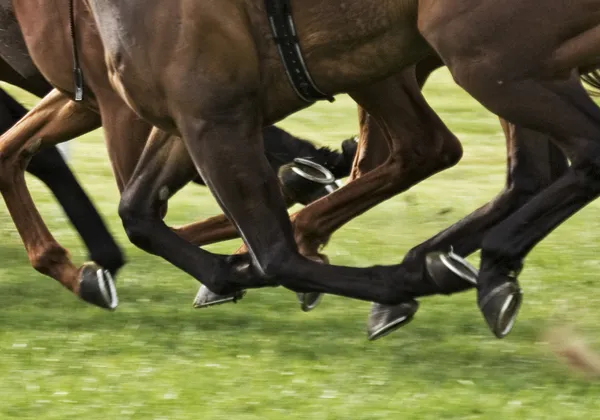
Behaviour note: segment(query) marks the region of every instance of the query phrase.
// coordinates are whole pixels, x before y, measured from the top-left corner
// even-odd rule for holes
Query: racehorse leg
[[[374,206],[407,189],[437,172],[454,165],[462,156],[462,149],[458,141],[424,100],[415,76],[415,69],[411,68],[395,76],[351,95],[368,113],[361,135],[361,154],[355,164],[352,181],[323,200],[318,201],[302,209],[295,217],[295,236],[301,253],[306,256],[315,254],[327,241],[331,234],[350,220]],[[374,340],[392,332],[410,320],[402,306],[396,308],[373,304],[368,326],[368,339]],[[467,277],[468,282],[448,271],[453,280],[439,285],[446,294],[469,287],[473,278]],[[419,267],[414,266],[414,272],[424,276],[429,276],[424,259]]]
[[[169,197],[190,180],[190,174],[196,175],[196,168],[192,165],[188,166],[189,156],[186,152],[183,159],[181,153],[187,151],[180,139],[169,138],[168,134],[155,128],[151,133],[146,146],[131,178],[122,195],[119,207],[119,214],[122,219],[125,230],[132,243],[149,253],[160,256],[205,284],[212,292],[222,295],[234,293],[246,287],[260,287],[273,282],[259,279],[251,285],[244,280],[248,276],[245,272],[249,265],[246,256],[221,256],[210,253],[183,239],[192,237],[189,233],[171,230],[163,221],[164,207]]]
[[[307,256],[314,255],[321,246],[325,244],[331,234],[349,221],[378,204],[404,191],[430,176],[457,163],[462,155],[462,148],[458,141],[424,100],[412,68],[376,84],[350,94],[368,114],[367,124],[380,126],[368,128],[367,134],[373,139],[366,139],[366,143],[370,149],[380,149],[388,156],[383,163],[365,172],[354,172],[352,180],[342,188],[327,196],[327,200],[319,200],[302,209],[295,216],[295,237],[302,254]]]
[[[467,264],[464,258],[480,248],[482,240],[489,231],[528,202],[536,194],[551,184],[567,171],[568,163],[564,153],[553,144],[548,136],[540,133],[510,124],[502,120],[502,125],[505,131],[507,143],[507,182],[503,191],[491,201],[448,228],[409,251],[405,257],[403,263],[415,269],[432,262],[461,271],[471,271],[475,277],[479,274]],[[380,318],[388,326],[395,318],[395,308],[382,305],[374,305]],[[437,252],[441,260],[435,261],[426,257]]]
[[[54,195],[86,245],[90,255],[90,259],[110,271],[113,276],[124,265],[124,257],[119,247],[107,229],[101,217],[69,168],[61,154],[56,147],[50,147],[33,155],[26,169],[30,173],[38,178],[47,185]],[[0,133],[6,132],[23,117],[27,114],[27,110],[3,90],[0,88]]]
[[[433,281],[428,285],[414,279],[399,266],[380,266],[365,268],[354,268],[320,264],[299,255],[293,236],[291,226],[276,178],[265,157],[260,134],[261,122],[257,105],[243,96],[228,102],[227,109],[210,110],[215,105],[204,102],[194,109],[189,108],[190,101],[183,101],[187,106],[182,109],[177,107],[172,110],[178,116],[178,126],[190,155],[206,183],[228,217],[236,225],[248,247],[251,260],[243,254],[244,260],[229,260],[230,267],[232,262],[242,261],[249,266],[242,272],[251,274],[244,278],[245,284],[240,280],[229,281],[233,286],[251,288],[279,284],[297,292],[322,292],[371,301],[394,304],[404,302],[414,309],[416,305],[413,296],[435,293],[439,288]],[[137,218],[130,218],[125,225],[133,241],[140,246],[150,244],[155,252],[172,253],[169,260],[177,262],[186,272],[197,272],[196,279],[208,274],[204,256],[188,254],[188,250],[174,243],[170,244],[179,248],[167,251],[165,236],[157,232],[147,235],[151,227],[142,223],[148,219],[140,214]],[[215,278],[213,285],[223,284],[229,280]],[[209,97],[225,97],[212,91]],[[207,111],[208,119],[197,117]],[[186,258],[175,259],[185,251]],[[164,244],[152,243],[153,240],[162,240]],[[129,215],[123,212],[124,223]],[[134,176],[135,181],[145,177]],[[244,267],[239,266],[238,275]]]
[[[108,230],[102,218],[68,166],[60,152],[55,146],[41,151],[33,156],[27,167],[27,171],[35,176],[45,183],[54,195],[85,244],[89,254],[89,259],[110,272],[113,277],[125,263],[125,258],[120,248]]]
[[[100,122],[98,116],[57,91],[52,91],[22,120],[1,137],[0,144],[0,189],[9,211],[22,239],[33,267],[40,272],[55,279],[68,289],[88,302],[107,309],[114,309],[118,303],[111,273],[94,264],[87,264],[78,270],[70,260],[65,249],[52,237],[37,210],[25,183],[24,170],[31,156],[44,147],[49,147],[87,132],[99,126]],[[68,125],[64,126],[64,121],[68,121]]]
[[[524,258],[533,247],[560,224],[597,197],[600,192],[600,111],[576,78],[563,81],[540,81],[533,79],[511,81],[500,85],[490,84],[478,77],[472,77],[479,69],[468,66],[455,68],[455,76],[472,95],[488,108],[509,121],[549,133],[569,158],[572,164],[564,174],[517,211],[487,233],[482,243],[478,296],[478,304],[492,332],[499,338],[506,336],[512,329],[522,301],[522,294],[517,282],[517,277],[522,268]]]
[[[482,240],[489,230],[512,214],[528,202],[531,198],[551,184],[566,172],[568,168],[568,162],[566,157],[560,149],[552,143],[552,139],[547,135],[508,123],[501,119],[507,142],[507,182],[502,192],[491,201],[448,228],[409,251],[404,260],[406,264],[421,264],[427,254],[436,251],[447,251],[451,249],[454,254],[462,257],[466,257],[480,248]]]

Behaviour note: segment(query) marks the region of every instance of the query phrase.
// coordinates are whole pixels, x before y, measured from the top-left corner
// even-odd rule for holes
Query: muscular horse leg
[[[377,137],[366,141],[367,148],[377,148],[388,154],[384,163],[367,172],[359,170],[353,172],[353,179],[342,188],[329,195],[326,200],[319,200],[302,209],[295,217],[295,236],[301,253],[308,256],[313,255],[327,240],[332,233],[349,221],[378,204],[403,191],[432,175],[457,163],[462,155],[462,146],[427,104],[422,96],[414,75],[414,69],[410,68],[401,74],[351,94],[357,102],[370,116],[367,120],[367,125],[379,124],[380,129],[369,128],[368,135]]]
[[[447,251],[451,248],[454,253],[462,257],[466,257],[480,248],[483,239],[488,231],[526,204],[530,199],[555,181],[568,170],[568,161],[562,151],[551,142],[551,138],[547,135],[508,123],[501,119],[507,142],[507,180],[504,188],[499,195],[489,202],[450,227],[414,248],[405,256],[405,263],[410,264],[420,265],[427,254],[436,251]]]
[[[195,166],[187,167],[187,159],[182,162],[180,152],[186,151],[180,139],[175,140],[161,130],[153,129],[143,153],[130,181],[123,192],[119,208],[119,214],[123,221],[123,225],[132,243],[145,251],[162,257],[204,283],[214,292],[223,295],[229,294],[241,289],[239,282],[243,283],[244,275],[236,274],[236,266],[248,267],[247,260],[242,256],[233,258],[215,255],[203,250],[183,239],[187,234],[180,236],[168,227],[162,219],[164,206],[169,197],[190,180],[190,174],[196,174]],[[258,287],[268,283],[260,281],[253,287]]]
[[[113,276],[124,264],[123,254],[106,227],[101,217],[69,168],[61,154],[56,147],[49,147],[32,156],[25,170],[38,178],[47,185],[54,195],[86,245],[90,255],[90,259],[110,271]],[[27,114],[27,110],[4,91],[0,88],[0,133],[6,132],[23,117]]]
[[[488,232],[483,239],[478,294],[478,304],[490,328],[499,339],[506,336],[513,327],[522,299],[516,278],[522,268],[524,258],[533,247],[560,224],[590,202],[600,194],[599,170],[600,162],[600,110],[593,102],[575,77],[562,81],[540,81],[534,78],[527,78],[512,80],[499,86],[482,77],[471,77],[481,70],[475,62],[467,61],[451,68],[455,76],[470,93],[492,111],[511,122],[549,133],[570,159],[572,166],[551,185],[536,195],[522,207]]]
[[[34,204],[26,185],[23,171],[32,155],[42,148],[53,146],[58,143],[75,137],[98,127],[100,123],[98,116],[57,91],[53,91],[40,102],[27,116],[4,135],[0,143],[0,189],[9,211],[22,239],[33,267],[37,270],[57,280],[64,286],[85,300],[103,308],[113,309],[117,304],[116,294],[110,273],[95,265],[87,264],[78,270],[70,260],[65,249],[58,244],[46,227]],[[68,126],[63,125],[65,120],[69,122]]]

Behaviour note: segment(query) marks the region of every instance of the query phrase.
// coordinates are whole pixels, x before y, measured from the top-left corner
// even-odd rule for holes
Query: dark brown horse
[[[143,1],[89,0],[105,49],[111,83],[137,113],[164,131],[180,135],[195,165],[232,222],[238,227],[250,253],[231,257],[213,255],[182,240],[165,227],[152,204],[160,202],[161,180],[159,174],[143,179],[154,170],[140,166],[123,196],[120,212],[130,239],[138,246],[162,256],[209,286],[214,292],[230,292],[246,288],[282,285],[293,290],[330,293],[415,309],[417,297],[461,289],[455,282],[436,283],[430,275],[411,280],[406,265],[360,268],[323,265],[300,256],[277,184],[261,151],[260,128],[306,106],[289,84],[279,61],[262,0],[207,2],[179,0],[167,7],[158,0]],[[485,236],[482,246],[482,261],[478,287],[479,305],[492,331],[501,338],[511,329],[522,299],[516,278],[528,251],[562,221],[596,197],[599,191],[598,170],[600,112],[572,73],[577,68],[598,65],[600,45],[597,34],[599,0],[587,0],[575,7],[564,2],[521,0],[500,4],[492,0],[412,1],[401,0],[374,4],[367,2],[325,2],[309,0],[294,9],[299,36],[312,77],[321,91],[331,94],[347,91],[389,133],[394,122],[381,113],[381,104],[391,100],[383,92],[375,98],[378,82],[431,55],[431,44],[462,87],[492,111],[514,123],[549,133],[574,164],[557,180]],[[531,36],[531,23],[536,16],[545,30]],[[154,57],[168,58],[169,66],[159,65]]]

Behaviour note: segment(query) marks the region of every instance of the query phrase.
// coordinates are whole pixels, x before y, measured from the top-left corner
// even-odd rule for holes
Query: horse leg
[[[291,226],[276,178],[265,157],[260,135],[261,119],[259,115],[260,109],[253,100],[254,96],[240,95],[223,102],[235,89],[215,92],[216,86],[202,85],[203,91],[209,93],[207,97],[218,97],[222,99],[218,105],[205,101],[190,110],[191,101],[185,99],[185,91],[170,97],[182,99],[181,107],[176,106],[172,109],[177,125],[191,157],[206,183],[228,217],[236,225],[248,247],[250,260],[246,257],[244,261],[257,275],[245,278],[247,288],[272,285],[276,282],[296,292],[321,292],[383,303],[405,303],[413,308],[416,304],[412,297],[434,293],[440,288],[432,281],[427,287],[420,281],[414,283],[410,273],[405,272],[402,266],[379,266],[364,268],[342,267],[317,263],[298,254]],[[131,235],[142,245],[149,236],[135,238],[136,233],[142,235],[150,230],[150,226],[140,227]],[[165,240],[164,236],[153,233],[153,238]],[[183,252],[179,249],[169,251],[178,256]],[[137,220],[130,220],[131,227],[135,226]]]
[[[353,179],[342,188],[329,195],[326,200],[316,201],[298,212],[294,218],[296,240],[303,255],[314,255],[327,241],[330,235],[350,220],[393,196],[402,192],[430,176],[457,163],[462,155],[462,149],[458,141],[424,100],[414,76],[414,69],[412,68],[402,73],[350,94],[368,114],[367,124],[378,124],[381,129],[369,128],[367,134],[378,137],[366,141],[367,148],[379,148],[387,157],[383,163],[373,169],[371,165],[365,170],[358,161],[358,172],[353,172]]]
[[[551,185],[536,195],[520,209],[488,232],[482,241],[478,294],[478,304],[492,332],[499,338],[506,336],[512,329],[522,301],[522,295],[517,280],[527,253],[540,241],[560,224],[597,197],[600,191],[600,111],[576,78],[572,77],[567,80],[538,80],[534,78],[520,78],[501,83],[489,83],[489,80],[502,80],[500,75],[483,75],[478,62],[466,60],[450,68],[454,76],[463,87],[491,111],[512,122],[540,131],[548,132],[569,158],[573,165]]]
[[[298,169],[302,162],[295,162],[296,158],[305,158],[322,173],[330,176],[334,179],[348,176],[356,150],[357,144],[354,139],[343,140],[341,153],[332,151],[327,148],[317,148],[311,142],[299,138],[275,126],[267,126],[262,131],[266,157],[275,173],[279,174],[287,205],[291,206],[294,202],[307,203],[326,195],[333,190],[337,189],[337,185],[317,182],[313,179],[314,171],[309,175],[302,176]],[[180,236],[194,244],[200,246],[218,241],[237,238],[238,234],[234,227],[224,215],[219,215],[203,221],[174,229]],[[212,292],[206,286],[201,286],[194,301],[194,307],[203,308],[239,300],[242,296],[239,292],[226,296],[219,296]],[[320,301],[321,294],[307,293],[298,293],[298,299],[302,310],[306,312],[315,308]],[[184,152],[180,159],[184,159],[188,154]]]
[[[368,112],[361,125],[361,135],[360,152],[355,162],[352,181],[323,200],[317,201],[302,210],[295,216],[296,240],[303,255],[318,255],[319,248],[325,244],[332,233],[353,218],[437,172],[453,165],[459,160],[462,152],[461,145],[423,99],[412,68],[401,74],[363,90],[352,93],[353,98]],[[368,324],[368,338],[372,340],[383,336],[409,321],[403,307],[389,308],[374,304]],[[461,280],[456,278],[441,285],[443,290],[448,293],[467,287],[473,279]],[[414,267],[414,272],[427,276],[424,260],[420,267]]]
[[[122,197],[120,209],[121,214],[126,222],[126,230],[131,228],[131,220],[139,217],[141,212],[164,217],[167,200],[195,176],[197,172],[189,157],[188,153],[180,139],[170,136],[156,129],[151,136],[138,163],[137,174],[143,173],[143,179],[152,180],[152,186],[146,182],[139,182],[140,175],[134,175],[133,180]],[[208,220],[187,225],[173,230],[179,237],[195,245],[199,246],[218,241],[238,237],[237,231],[225,216],[221,215]],[[216,295],[203,285],[194,302],[195,307],[204,307],[237,300],[241,298],[245,292],[238,291],[224,295]],[[143,202],[139,202],[138,192],[142,193],[145,197]],[[142,245],[141,247],[152,252],[148,247]],[[151,188],[151,192],[147,193],[147,188]]]
[[[88,302],[107,309],[114,309],[118,303],[111,273],[94,264],[87,264],[78,270],[70,260],[65,249],[59,245],[49,232],[35,206],[25,183],[24,170],[30,157],[43,147],[49,147],[87,132],[99,126],[98,116],[57,91],[53,91],[1,138],[0,145],[0,189],[9,211],[22,239],[33,267],[40,272],[57,280],[65,287]],[[63,124],[68,120],[68,126]]]
[[[164,207],[169,197],[189,181],[190,177],[198,173],[192,164],[190,172],[187,164],[189,157],[188,153],[182,161],[181,150],[175,141],[183,144],[180,139],[169,139],[169,135],[155,128],[151,133],[146,146],[131,178],[123,192],[119,206],[119,214],[128,237],[133,244],[149,253],[162,257],[203,283],[212,291],[220,295],[226,295],[240,291],[248,287],[260,287],[273,284],[272,281],[265,281],[245,272],[249,265],[246,256],[220,256],[205,251],[182,238],[191,237],[189,233],[171,230],[163,221]],[[250,284],[247,278],[255,281]]]
[[[489,202],[450,227],[412,249],[405,258],[406,264],[420,264],[428,253],[439,251],[446,251],[451,248],[453,253],[461,257],[466,257],[480,248],[482,240],[489,230],[512,214],[528,202],[531,198],[551,184],[566,172],[568,168],[568,161],[561,150],[553,144],[549,136],[541,133],[511,124],[501,119],[502,126],[505,132],[507,148],[507,180],[504,188],[499,195]]]
[[[33,155],[26,169],[30,173],[38,178],[47,185],[54,195],[86,245],[90,255],[90,259],[110,271],[113,276],[124,264],[124,257],[119,247],[109,232],[100,216],[56,147],[49,147]],[[0,88],[0,133],[6,132],[23,117],[27,114],[27,110],[3,90]]]

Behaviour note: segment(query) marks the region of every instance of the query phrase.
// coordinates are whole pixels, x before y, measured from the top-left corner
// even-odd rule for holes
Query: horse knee
[[[139,208],[134,201],[125,196],[125,193],[120,201],[118,211],[119,217],[121,218],[124,229],[131,243],[142,249],[149,249],[149,229],[153,219],[154,219],[154,215]]]

